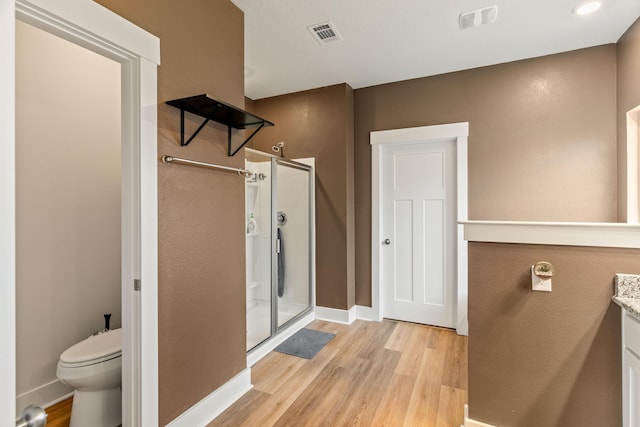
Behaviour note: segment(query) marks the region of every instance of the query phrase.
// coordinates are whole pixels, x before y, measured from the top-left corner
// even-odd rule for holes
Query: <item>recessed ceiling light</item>
[[[596,11],[601,7],[602,3],[599,1],[587,1],[579,4],[574,7],[573,12],[578,15],[586,15]]]

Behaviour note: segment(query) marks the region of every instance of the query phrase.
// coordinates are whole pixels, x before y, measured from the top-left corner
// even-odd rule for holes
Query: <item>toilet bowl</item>
[[[64,383],[75,389],[73,399],[70,427],[114,427],[120,425],[122,417],[121,402],[121,358],[122,340],[121,329],[115,329],[88,338],[70,347],[61,354],[57,367],[57,377]]]

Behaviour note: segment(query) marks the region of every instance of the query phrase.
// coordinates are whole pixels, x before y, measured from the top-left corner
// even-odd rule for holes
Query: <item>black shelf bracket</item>
[[[266,125],[262,122],[250,135],[249,137],[245,139],[245,141],[232,152],[232,137],[231,133],[232,126],[228,127],[228,154],[229,156],[233,156],[249,142],[253,137],[255,135]]]
[[[181,146],[188,146],[206,125],[211,120],[227,126],[228,128],[228,156],[233,156],[241,149],[265,126],[273,126],[273,123],[226,103],[214,99],[205,94],[169,101],[166,103],[180,109],[180,131],[181,137],[180,142]],[[205,119],[191,136],[185,142],[185,111],[199,116]],[[255,128],[251,134],[234,150],[232,142],[232,129],[249,129]]]

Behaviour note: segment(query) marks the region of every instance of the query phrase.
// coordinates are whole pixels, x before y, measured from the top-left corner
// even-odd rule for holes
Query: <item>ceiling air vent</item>
[[[461,30],[462,30],[482,25],[490,24],[495,22],[497,17],[498,10],[496,5],[489,7],[478,9],[460,14],[459,17],[459,26]]]
[[[317,24],[307,27],[309,30],[320,44],[328,44],[334,42],[343,40],[333,23],[330,21],[328,21],[323,23]]]

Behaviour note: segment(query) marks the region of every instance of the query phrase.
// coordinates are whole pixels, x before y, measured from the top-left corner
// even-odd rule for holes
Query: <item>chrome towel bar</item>
[[[235,172],[248,177],[254,173],[248,170],[242,169],[219,165],[186,159],[171,156],[163,155],[162,158],[163,163],[169,164],[170,163],[175,163],[193,166],[197,166]]]

